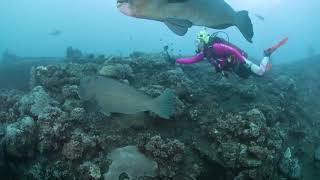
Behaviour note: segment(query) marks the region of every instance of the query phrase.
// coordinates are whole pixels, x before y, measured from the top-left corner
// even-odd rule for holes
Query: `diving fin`
[[[191,22],[187,20],[182,20],[174,18],[167,18],[167,20],[166,18],[164,22],[168,27],[168,28],[176,34],[180,36],[184,36],[187,33],[188,29],[188,28],[192,27],[192,22]]]
[[[275,45],[265,50],[264,49],[264,54],[265,56],[269,56],[280,47],[287,43],[288,39],[288,37],[286,37],[283,39]]]

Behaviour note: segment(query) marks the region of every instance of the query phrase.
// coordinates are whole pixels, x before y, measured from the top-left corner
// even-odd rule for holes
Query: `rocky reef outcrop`
[[[231,75],[227,78],[215,73],[210,65],[203,63],[195,65],[176,65],[168,60],[164,54],[160,53],[151,54],[136,52],[127,57],[113,56],[97,61],[84,60],[80,62],[74,60],[81,54],[74,49],[68,49],[69,58],[73,60],[45,66],[35,66],[31,71],[30,88],[24,91],[0,90],[0,176],[9,179],[100,179],[113,180],[124,179],[149,178],[166,180],[189,179],[213,180],[218,179],[300,179],[310,172],[309,166],[305,165],[306,154],[311,153],[313,168],[320,168],[319,133],[313,130],[320,125],[315,121],[314,108],[310,103],[312,98],[306,91],[318,94],[317,88],[319,84],[307,85],[305,79],[295,73],[297,66],[287,70],[288,65],[275,68],[273,72],[261,78],[253,76],[245,80]],[[172,89],[176,95],[176,112],[170,120],[162,119],[151,113],[144,113],[133,115],[112,114],[108,117],[79,98],[78,94],[80,78],[89,75],[102,75],[119,80],[153,97],[157,97],[166,89]],[[307,76],[317,77],[316,73]],[[146,167],[139,170],[138,166]],[[133,167],[128,167],[129,161]],[[285,69],[289,73],[283,73]]]

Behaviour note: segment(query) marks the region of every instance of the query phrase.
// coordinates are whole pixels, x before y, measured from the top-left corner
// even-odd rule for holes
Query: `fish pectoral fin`
[[[188,30],[188,28],[192,27],[193,23],[188,20],[184,20],[173,18],[166,18],[164,22],[168,27],[168,28],[176,34],[180,36],[182,36],[186,34]]]
[[[188,1],[189,0],[168,0],[168,3],[184,3]]]

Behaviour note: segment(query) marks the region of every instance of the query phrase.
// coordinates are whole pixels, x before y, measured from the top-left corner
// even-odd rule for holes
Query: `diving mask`
[[[196,40],[196,44],[197,52],[199,52],[203,51],[206,44],[209,43],[210,36],[209,35],[205,30],[201,31],[200,31]]]

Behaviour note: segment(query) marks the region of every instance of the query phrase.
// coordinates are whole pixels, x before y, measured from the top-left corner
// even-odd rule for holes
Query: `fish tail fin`
[[[236,13],[235,24],[243,35],[247,41],[248,41],[252,43],[252,39],[254,34],[253,30],[253,26],[250,18],[248,14],[248,11],[240,11]]]
[[[161,118],[168,119],[174,114],[175,110],[175,96],[172,90],[167,89],[158,97],[153,101],[153,105],[151,109],[151,111],[159,115]]]

